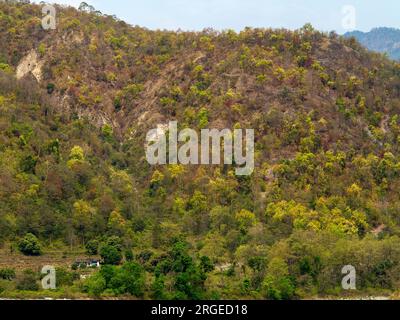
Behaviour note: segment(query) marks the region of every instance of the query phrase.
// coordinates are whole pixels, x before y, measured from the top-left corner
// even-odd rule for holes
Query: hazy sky
[[[316,28],[325,31],[335,30],[340,33],[347,31],[343,26],[342,21],[345,16],[342,12],[343,6],[350,5],[355,7],[356,29],[366,31],[379,26],[384,26],[400,28],[400,0],[277,0],[88,0],[85,1],[104,13],[113,14],[133,25],[138,25],[153,29],[169,29],[200,30],[207,27],[218,29],[233,29],[240,30],[247,26],[256,27],[283,27],[291,29],[299,28],[307,22],[311,22]],[[48,1],[79,6],[81,0],[53,0]]]

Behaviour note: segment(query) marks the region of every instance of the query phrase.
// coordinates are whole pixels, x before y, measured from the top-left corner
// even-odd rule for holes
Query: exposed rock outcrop
[[[17,67],[16,74],[17,79],[20,79],[31,73],[36,79],[39,83],[42,79],[42,68],[44,64],[44,61],[39,59],[39,57],[36,51],[35,50],[31,50],[28,54],[27,56],[26,56],[22,59]]]

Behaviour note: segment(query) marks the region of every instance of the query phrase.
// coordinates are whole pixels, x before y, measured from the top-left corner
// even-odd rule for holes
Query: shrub
[[[20,167],[22,171],[26,173],[35,174],[35,169],[37,162],[38,161],[36,157],[34,157],[31,155],[28,156],[20,160]]]
[[[47,89],[48,94],[52,94],[54,92],[55,88],[55,84],[51,83],[49,83],[48,82]]]
[[[210,258],[206,256],[202,256],[200,260],[200,266],[201,270],[205,273],[208,273],[214,270],[215,267]]]
[[[266,82],[267,78],[267,76],[265,74],[261,74],[257,76],[256,79],[256,80],[258,84],[262,84]]]
[[[19,249],[22,254],[29,256],[37,256],[41,255],[41,246],[39,241],[36,236],[30,233],[28,233],[23,239],[19,241],[18,246]]]
[[[39,286],[37,281],[38,279],[38,275],[34,272],[31,270],[25,270],[21,278],[18,279],[16,288],[18,289],[16,290],[27,291],[37,291],[39,290]]]
[[[130,250],[126,250],[125,253],[125,257],[126,261],[130,262],[134,260],[134,255],[132,251],[133,250],[128,249]]]
[[[79,278],[79,273],[75,272],[70,272],[67,270],[63,268],[57,268],[56,271],[56,277],[57,285],[58,287],[67,286],[72,286],[74,281],[78,280]]]
[[[4,63],[0,63],[0,70],[5,72],[8,73],[12,73],[12,69],[9,65]]]
[[[15,279],[16,275],[15,271],[14,269],[6,268],[4,269],[0,269],[0,279],[7,280],[11,281],[11,280]]]
[[[201,108],[199,112],[197,117],[198,119],[198,124],[199,128],[203,129],[204,128],[208,125],[209,121],[209,114],[207,109],[205,108]]]
[[[161,275],[161,276],[156,277],[151,287],[152,294],[152,298],[156,300],[163,300],[167,298],[166,296],[165,289],[165,277]]]

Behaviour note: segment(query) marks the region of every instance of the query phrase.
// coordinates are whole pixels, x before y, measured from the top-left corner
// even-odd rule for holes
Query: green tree
[[[84,285],[84,291],[91,295],[95,297],[99,297],[103,293],[106,288],[106,281],[100,273],[96,273],[88,278],[85,282]]]
[[[132,262],[126,262],[123,266],[118,268],[113,277],[110,279],[109,286],[117,295],[125,294],[129,294],[134,296],[139,297],[143,296],[144,292],[145,283],[144,270],[139,264]]]
[[[88,241],[85,246],[86,247],[86,251],[89,255],[93,256],[98,254],[99,245],[99,241],[95,239]]]
[[[270,299],[279,300],[285,300],[293,298],[295,289],[295,287],[290,277],[287,263],[281,258],[273,258],[268,265],[267,272],[263,285],[265,296]]]
[[[105,242],[101,244],[99,249],[99,253],[103,260],[105,265],[119,265],[123,257],[122,254],[122,246],[118,238],[114,237],[109,237]]]

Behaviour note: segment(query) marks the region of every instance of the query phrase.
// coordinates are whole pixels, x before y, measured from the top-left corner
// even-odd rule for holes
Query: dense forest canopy
[[[296,31],[248,28],[239,33],[230,30],[194,32],[151,31],[83,7],[79,10],[57,6],[57,29],[42,30],[40,5],[0,3],[0,226],[0,244],[26,255],[42,255],[54,249],[62,252],[84,248],[92,256],[100,255],[106,265],[85,281],[76,279],[64,269],[63,285],[70,286],[74,283],[81,291],[95,296],[127,294],[160,299],[241,298],[289,299],[341,292],[342,266],[353,264],[359,277],[358,289],[397,291],[400,285],[400,118],[400,65],[376,53],[369,52],[353,39],[317,32],[309,24]],[[233,166],[150,166],[145,159],[144,143],[146,130],[175,119],[181,128],[255,128],[255,172],[249,177],[235,176]],[[25,272],[17,290],[35,290],[35,274]],[[0,271],[0,293],[8,288],[12,270]]]

